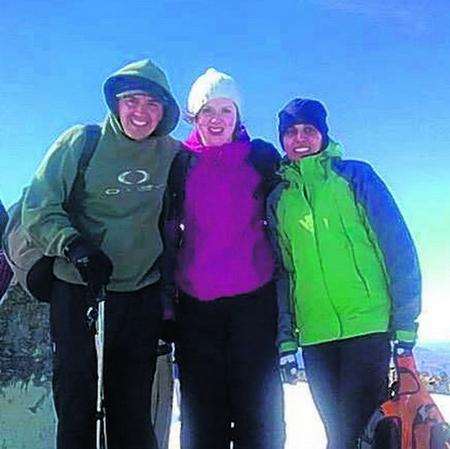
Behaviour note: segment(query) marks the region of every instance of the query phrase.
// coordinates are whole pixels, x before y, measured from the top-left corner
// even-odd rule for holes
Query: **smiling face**
[[[132,94],[120,98],[118,102],[118,115],[124,132],[129,138],[137,141],[144,140],[152,134],[162,119],[164,112],[163,105],[158,101],[149,95],[143,94]]]
[[[282,139],[283,141],[283,147],[290,161],[296,161],[302,158],[310,155],[319,153],[321,149],[323,141],[321,133],[311,124],[297,124],[288,128],[284,134]]]
[[[237,122],[237,108],[233,101],[227,98],[216,98],[208,101],[202,108],[195,118],[195,125],[197,128],[203,145],[208,146],[218,146],[229,143],[233,140],[233,135]]]

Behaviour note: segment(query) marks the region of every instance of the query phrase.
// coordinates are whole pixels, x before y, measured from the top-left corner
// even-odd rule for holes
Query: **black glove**
[[[163,320],[162,325],[160,337],[161,341],[162,340],[166,343],[172,343],[176,341],[177,333],[177,323],[172,319],[166,319],[168,320]]]
[[[169,343],[159,340],[157,348],[157,356],[161,356],[171,354],[172,352],[172,345]]]
[[[109,258],[101,249],[80,237],[71,242],[66,249],[65,254],[72,264],[76,267],[80,274],[82,279],[87,285],[93,295],[97,296],[102,288],[108,285],[113,269],[112,261]]]
[[[295,353],[296,352],[287,352],[280,355],[279,362],[281,376],[283,383],[295,384],[299,381],[299,377],[300,371]]]

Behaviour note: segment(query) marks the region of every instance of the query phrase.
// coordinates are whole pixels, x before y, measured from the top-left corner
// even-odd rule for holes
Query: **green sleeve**
[[[85,141],[84,127],[76,126],[63,133],[54,143],[47,152],[37,171],[25,196],[22,211],[22,222],[26,231],[46,256],[63,256],[64,247],[78,235],[77,230],[72,226],[69,216],[64,206],[67,201],[76,177],[78,163]]]
[[[274,277],[276,288],[278,311],[278,321],[277,344],[280,352],[288,351],[295,351],[297,347],[296,329],[295,322],[295,314],[293,308],[293,266],[292,261],[286,248],[286,244],[276,212],[276,208],[282,191],[281,187],[275,189],[269,197],[267,207],[267,216],[269,236],[273,249],[275,260],[275,273]]]

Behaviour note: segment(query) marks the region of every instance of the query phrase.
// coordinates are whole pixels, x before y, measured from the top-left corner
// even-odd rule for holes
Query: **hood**
[[[177,103],[171,92],[166,76],[162,70],[149,59],[145,59],[131,63],[119,70],[108,78],[105,82],[103,88],[106,102],[112,115],[120,126],[117,114],[117,109],[118,101],[116,95],[122,92],[136,89],[143,90],[160,99],[164,106],[164,116],[152,135],[153,136],[164,136],[169,134],[176,126],[179,119],[180,111]]]

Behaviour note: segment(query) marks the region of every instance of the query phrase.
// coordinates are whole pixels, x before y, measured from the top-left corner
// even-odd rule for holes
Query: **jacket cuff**
[[[396,330],[394,335],[394,339],[397,341],[402,342],[415,343],[417,337],[417,333],[416,331],[404,330]]]
[[[73,247],[80,243],[80,241],[84,241],[84,240],[79,233],[74,232],[66,237],[65,241],[62,245],[62,252],[61,256],[63,257],[70,262],[71,262],[70,257],[70,252]]]
[[[298,345],[296,341],[284,341],[279,344],[279,354],[292,353],[296,353],[298,350]]]

